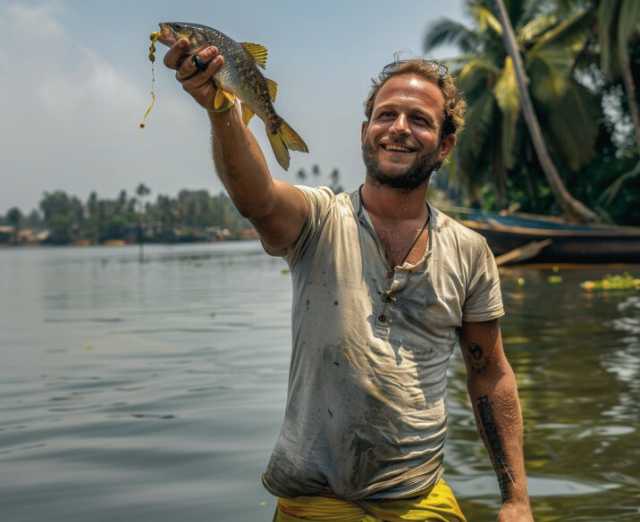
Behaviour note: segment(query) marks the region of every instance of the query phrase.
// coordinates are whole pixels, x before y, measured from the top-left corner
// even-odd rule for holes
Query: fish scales
[[[243,118],[247,124],[252,114],[256,114],[265,124],[268,138],[279,164],[287,171],[289,164],[289,149],[308,153],[308,148],[302,139],[276,112],[273,106],[268,82],[258,69],[256,60],[251,53],[251,48],[237,42],[218,30],[199,24],[169,22],[160,24],[161,31],[158,40],[165,45],[172,46],[179,38],[187,38],[194,53],[210,44],[218,48],[225,61],[221,69],[215,74],[214,81],[217,88],[240,99],[250,110]],[[255,44],[247,44],[254,47],[262,47]]]

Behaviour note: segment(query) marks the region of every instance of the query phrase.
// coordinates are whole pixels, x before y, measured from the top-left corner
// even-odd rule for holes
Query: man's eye
[[[394,118],[395,116],[393,112],[389,111],[384,111],[378,114],[378,119],[387,119]]]

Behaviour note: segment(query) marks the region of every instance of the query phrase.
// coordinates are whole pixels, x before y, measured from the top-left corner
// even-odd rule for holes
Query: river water
[[[139,263],[137,248],[1,249],[0,255],[0,522],[151,521],[271,521],[274,502],[259,482],[276,437],[284,409],[290,346],[289,321],[291,286],[284,262],[264,255],[255,241],[178,247],[145,246],[145,263]],[[508,316],[502,321],[505,346],[518,378],[525,417],[526,458],[537,521],[640,521],[640,291],[582,292],[579,282],[627,271],[640,276],[640,266],[551,270],[543,267],[510,269],[501,275]],[[500,495],[485,451],[478,438],[466,395],[463,362],[458,356],[450,369],[450,435],[446,451],[446,474],[471,522],[494,521]]]

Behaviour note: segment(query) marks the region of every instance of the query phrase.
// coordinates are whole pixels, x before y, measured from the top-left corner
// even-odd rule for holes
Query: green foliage
[[[457,59],[452,65],[452,71],[465,95],[468,104],[467,127],[460,137],[457,151],[462,176],[468,178],[467,185],[492,183],[497,196],[496,206],[507,207],[512,196],[504,194],[508,178],[527,167],[538,167],[535,156],[528,165],[525,149],[530,146],[527,129],[518,123],[522,120],[520,96],[512,62],[503,46],[502,31],[493,2],[480,0],[470,0],[467,5],[472,24],[469,28],[446,20],[441,20],[430,26],[425,39],[425,52],[445,42],[458,44],[466,60]],[[548,12],[543,2],[528,0],[514,0],[508,3],[508,9],[522,53],[530,82],[532,98],[538,113],[557,123],[575,122],[570,128],[559,124],[546,126],[546,130],[555,153],[562,158],[568,168],[575,169],[586,164],[593,155],[593,147],[598,131],[598,103],[594,105],[572,74],[575,59],[586,39],[586,34],[578,29],[586,25],[585,12],[578,12],[565,19],[561,19]],[[475,49],[471,50],[468,42],[475,42]]]
[[[547,146],[564,182],[574,196],[599,213],[606,220],[624,224],[640,225],[640,157],[635,149],[634,134],[626,88],[618,72],[623,65],[621,40],[627,43],[629,67],[636,85],[640,85],[640,2],[634,0],[510,0],[507,5],[529,81],[529,89]],[[521,113],[519,94],[503,44],[493,0],[467,0],[466,5],[470,23],[466,25],[444,19],[429,25],[424,41],[425,52],[445,44],[456,44],[461,54],[448,62],[468,104],[465,127],[454,152],[457,157],[442,170],[450,170],[455,187],[462,190],[463,199],[458,204],[480,206],[490,211],[515,207],[528,212],[556,215],[559,211],[541,170]],[[636,102],[640,101],[640,89],[636,89]]]
[[[13,207],[6,213],[6,220],[7,224],[15,228],[19,228],[22,223],[23,217],[22,213],[19,208]]]
[[[177,197],[158,195],[155,202],[144,202],[151,192],[145,184],[139,184],[134,191],[135,196],[129,196],[125,190],[120,191],[116,199],[101,199],[96,192],[92,192],[84,203],[78,198],[63,191],[45,192],[39,204],[41,214],[34,210],[26,218],[16,206],[9,210],[1,221],[18,229],[21,225],[48,232],[47,243],[59,245],[68,244],[78,240],[86,240],[97,244],[110,240],[139,241],[143,230],[145,242],[169,242],[207,240],[220,235],[231,238],[237,237],[240,230],[250,227],[250,223],[239,214],[226,194],[211,195],[205,190],[181,190]]]

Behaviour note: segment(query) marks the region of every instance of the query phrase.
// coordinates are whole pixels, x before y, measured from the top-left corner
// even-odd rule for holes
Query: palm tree
[[[531,141],[520,116],[526,102],[520,92],[514,59],[504,48],[502,25],[495,14],[495,8],[492,0],[470,0],[467,5],[473,24],[472,28],[444,18],[429,26],[424,42],[425,53],[443,44],[455,44],[463,54],[449,62],[468,103],[465,131],[461,135],[457,149],[457,169],[470,185],[480,183],[479,172],[489,172],[502,206],[506,206],[508,171],[520,171],[532,185],[536,180],[530,177]],[[576,171],[591,160],[597,135],[600,110],[593,94],[573,78],[575,59],[583,47],[588,33],[585,29],[589,22],[588,10],[582,10],[561,20],[544,8],[544,3],[530,0],[510,0],[509,5],[511,18],[515,21],[517,46],[523,51],[532,101],[544,121],[544,136],[552,145],[552,152],[567,168]],[[559,206],[567,213],[573,199],[565,189],[554,191]],[[561,179],[552,175],[552,187],[563,187]],[[592,220],[593,212],[585,214]]]
[[[640,152],[640,115],[638,107],[636,89],[631,68],[629,45],[632,39],[640,36],[640,2],[636,0],[599,0],[597,12],[599,42],[602,73],[610,80],[622,77],[633,125],[638,152]]]
[[[547,149],[529,92],[527,77],[513,29],[503,0],[496,0],[502,29],[503,39],[513,65],[520,95],[524,115],[538,158],[557,201],[563,209],[566,216],[573,220],[588,222],[598,221],[597,215],[583,204],[571,196],[564,185]]]
[[[135,190],[136,196],[139,203],[139,207],[137,212],[138,216],[138,224],[137,222],[138,230],[139,256],[139,262],[144,262],[144,226],[143,222],[144,200],[152,191],[143,183],[139,183]]]
[[[301,168],[297,171],[296,176],[296,177],[299,183],[303,185],[307,178],[308,177],[306,172],[305,169]]]
[[[9,209],[6,215],[6,220],[11,227],[13,227],[12,242],[16,245],[19,241],[19,237],[20,227],[22,223],[23,219],[23,215],[21,210],[17,207],[13,207]]]

